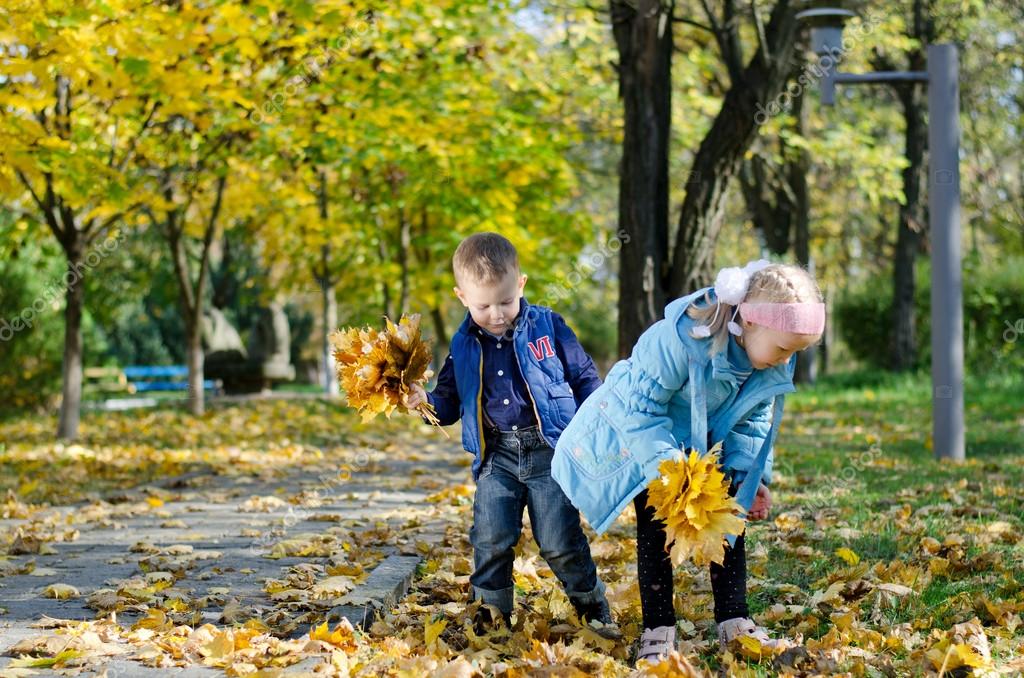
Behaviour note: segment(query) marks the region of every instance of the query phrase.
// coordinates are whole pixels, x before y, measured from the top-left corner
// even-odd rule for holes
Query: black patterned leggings
[[[634,499],[637,518],[637,554],[639,586],[644,627],[650,629],[660,626],[675,626],[676,617],[673,605],[673,569],[669,555],[666,551],[666,535],[663,521],[654,519],[654,509],[647,506],[648,494],[646,489]],[[719,623],[728,619],[749,616],[746,598],[746,569],[744,539],[743,534],[736,539],[734,547],[726,547],[723,565],[710,564],[710,575],[714,601],[715,621]]]

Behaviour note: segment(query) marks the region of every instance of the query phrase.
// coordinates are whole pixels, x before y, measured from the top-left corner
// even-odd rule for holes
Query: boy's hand
[[[405,398],[405,405],[409,410],[414,410],[423,404],[429,402],[425,391],[419,384],[411,384],[411,392]]]
[[[750,520],[763,520],[768,517],[771,507],[772,502],[770,490],[763,483],[760,484],[756,493],[755,498],[747,517]]]

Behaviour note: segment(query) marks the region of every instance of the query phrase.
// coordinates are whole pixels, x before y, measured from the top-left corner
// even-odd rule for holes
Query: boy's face
[[[480,283],[468,278],[461,281],[461,285],[454,288],[455,294],[468,310],[474,322],[492,334],[499,335],[505,332],[517,318],[527,276],[518,274],[518,272],[509,272],[500,280],[489,283]]]

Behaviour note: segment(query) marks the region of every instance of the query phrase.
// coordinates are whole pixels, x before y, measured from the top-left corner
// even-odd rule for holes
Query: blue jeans
[[[528,509],[534,536],[542,556],[559,579],[571,601],[576,605],[594,604],[605,599],[603,582],[599,581],[587,538],[581,527],[579,514],[550,474],[550,464],[554,452],[535,427],[512,432],[495,432],[488,435],[485,458],[478,478],[474,504],[474,522],[470,535],[474,551],[475,570],[471,577],[473,598],[495,606],[506,615],[511,614],[514,599],[513,576],[514,547],[521,536],[523,508]]]

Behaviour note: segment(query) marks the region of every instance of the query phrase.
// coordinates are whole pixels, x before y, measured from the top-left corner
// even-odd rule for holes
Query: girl
[[[676,646],[672,567],[666,548],[664,522],[654,520],[654,510],[647,506],[647,487],[657,476],[660,462],[692,447],[704,453],[713,441],[723,441],[721,464],[748,519],[766,519],[771,505],[770,483],[773,443],[782,414],[784,394],[795,390],[792,381],[796,353],[818,342],[824,328],[825,312],[820,291],[813,278],[800,267],[756,261],[743,268],[722,269],[713,286],[668,304],[664,318],[641,335],[630,357],[615,364],[604,383],[586,400],[559,439],[552,465],[552,475],[598,533],[605,531],[631,500],[636,507],[638,575],[644,628],[637,659],[657,661]],[[742,634],[751,635],[768,647],[779,645],[749,618],[746,600],[746,568],[743,534],[731,538],[723,564],[710,566],[719,642],[723,647]]]

